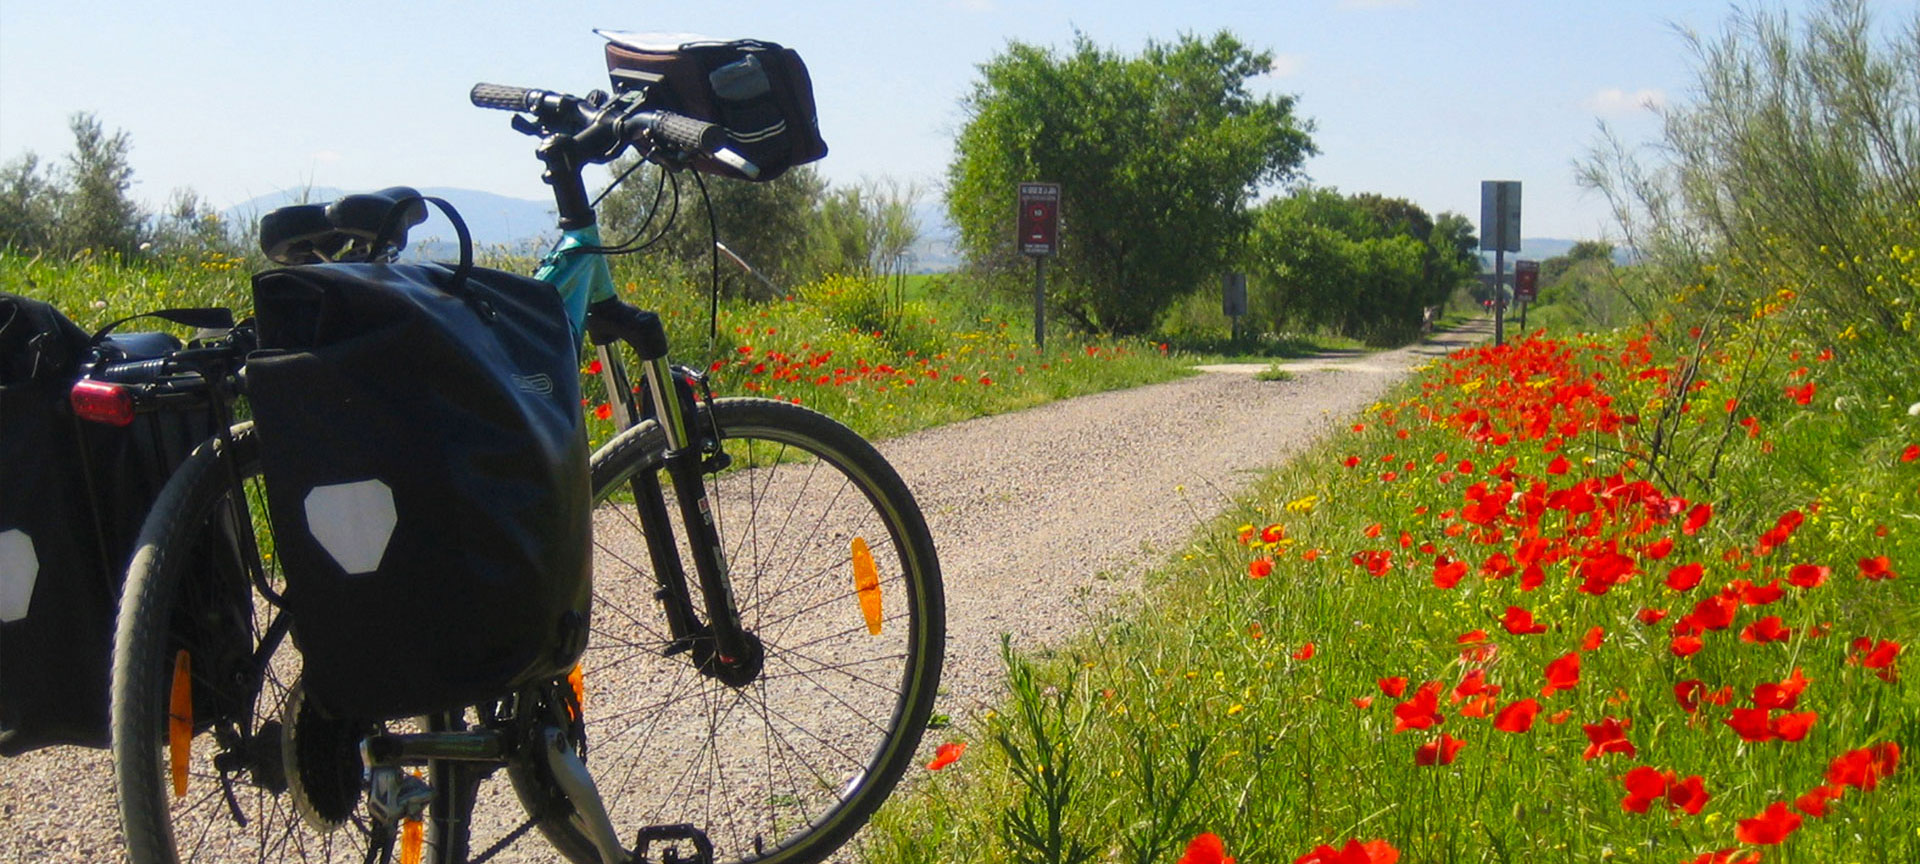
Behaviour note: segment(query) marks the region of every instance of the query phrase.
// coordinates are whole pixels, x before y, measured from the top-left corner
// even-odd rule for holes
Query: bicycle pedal
[[[681,848],[677,845],[668,845],[664,850],[658,864],[713,864],[713,848],[711,842],[702,830],[691,824],[677,824],[644,827],[638,833],[635,864],[656,864],[648,855],[650,846],[655,842],[670,844],[689,843],[694,847],[693,858],[680,858]]]

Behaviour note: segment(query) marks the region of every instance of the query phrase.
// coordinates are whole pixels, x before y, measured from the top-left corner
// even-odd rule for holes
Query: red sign
[[[1537,284],[1539,269],[1539,262],[1530,260],[1515,260],[1515,280],[1514,291],[1515,301],[1529,303],[1534,302],[1537,297]]]
[[[1021,183],[1018,188],[1019,195],[1018,244],[1022,253],[1029,256],[1050,256],[1056,254],[1058,237],[1060,185],[1052,183]]]

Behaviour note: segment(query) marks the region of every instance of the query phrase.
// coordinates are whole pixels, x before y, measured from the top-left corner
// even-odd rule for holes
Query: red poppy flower
[[[1594,651],[1603,644],[1605,639],[1605,629],[1599,626],[1594,626],[1587,631],[1580,646],[1582,651]]]
[[[1626,739],[1624,732],[1631,724],[1631,720],[1617,720],[1611,717],[1605,717],[1600,724],[1583,724],[1583,730],[1590,742],[1583,752],[1583,760],[1590,760],[1609,753],[1620,753],[1631,759],[1638,753],[1633,744]]]
[[[1791,811],[1785,802],[1775,802],[1754,818],[1739,820],[1734,836],[1741,842],[1757,845],[1776,845],[1782,842],[1793,832],[1799,828],[1803,820],[1800,815]]]
[[[1382,523],[1377,522],[1371,524],[1364,529],[1365,535],[1370,538],[1378,538],[1384,529]]]
[[[1302,647],[1291,654],[1293,659],[1303,661],[1310,659],[1314,656],[1316,648],[1314,642],[1306,642]]]
[[[1665,583],[1673,591],[1685,591],[1690,590],[1698,585],[1704,575],[1704,566],[1697,562],[1681,565],[1670,570]]]
[[[1806,815],[1816,817],[1824,817],[1828,815],[1828,806],[1831,801],[1839,800],[1845,791],[1843,786],[1820,785],[1795,799],[1794,807]]]
[[[1544,624],[1537,623],[1530,611],[1516,606],[1508,606],[1503,616],[1502,624],[1509,633],[1516,635],[1523,635],[1543,633],[1548,629]]]
[[[1274,566],[1273,560],[1265,555],[1250,562],[1248,568],[1249,578],[1256,579],[1264,579],[1270,575]]]
[[[1798,742],[1804,739],[1818,718],[1817,712],[1809,712],[1789,713],[1783,714],[1773,720],[1772,729],[1775,738],[1787,742]]]
[[[1464,645],[1477,644],[1487,641],[1488,635],[1483,629],[1475,629],[1462,634],[1456,638],[1456,643]]]
[[[1378,839],[1364,843],[1350,839],[1342,849],[1323,844],[1295,860],[1293,864],[1396,864],[1401,854],[1383,839]]]
[[[1801,588],[1814,588],[1823,585],[1831,571],[1828,567],[1802,563],[1794,566],[1789,570],[1788,583]]]
[[[1642,765],[1629,770],[1622,778],[1622,782],[1627,792],[1621,803],[1622,810],[1635,813],[1646,813],[1650,804],[1654,801],[1666,796],[1672,774],[1652,767]]]
[[[1444,722],[1443,716],[1437,713],[1438,699],[1441,684],[1436,681],[1424,684],[1417,690],[1413,697],[1395,706],[1394,711],[1396,721],[1392,732],[1397,733],[1411,729],[1426,729]]]
[[[1270,544],[1276,543],[1285,538],[1285,529],[1280,523],[1275,523],[1267,526],[1261,531],[1260,536],[1262,541]]]
[[[1862,578],[1872,581],[1895,578],[1895,574],[1890,570],[1890,560],[1888,556],[1882,555],[1871,558],[1862,558],[1857,561]]]
[[[1739,601],[1747,605],[1759,606],[1768,605],[1777,601],[1784,596],[1784,591],[1779,585],[1779,581],[1775,579],[1764,585],[1754,585],[1743,582],[1739,583]]]
[[[1468,564],[1464,561],[1454,561],[1443,555],[1435,559],[1432,581],[1435,587],[1443,590],[1452,589],[1457,585],[1468,571]]]
[[[1452,763],[1465,742],[1442,733],[1437,741],[1420,746],[1416,753],[1416,766],[1444,765]]]
[[[1350,700],[1355,707],[1362,710],[1366,710],[1370,708],[1374,701],[1374,696],[1355,697]]]
[[[1798,698],[1810,681],[1804,677],[1800,668],[1796,667],[1786,681],[1775,683],[1765,683],[1755,686],[1753,693],[1753,701],[1756,707],[1767,709],[1791,709],[1796,707]]]
[[[1669,806],[1685,812],[1689,815],[1698,815],[1710,797],[1704,788],[1703,780],[1700,775],[1691,775],[1685,779],[1671,782],[1667,793]]]
[[[1549,464],[1546,469],[1549,474],[1556,475],[1564,475],[1571,469],[1571,463],[1562,455],[1557,455]]]
[[[1210,832],[1200,834],[1192,839],[1177,864],[1234,864],[1235,859],[1225,855],[1223,841],[1216,835]]]
[[[1731,711],[1729,716],[1723,722],[1737,733],[1743,740],[1751,742],[1764,742],[1772,739],[1774,735],[1770,719],[1770,710],[1765,708],[1736,708]]]
[[[1743,642],[1754,643],[1763,643],[1789,640],[1793,631],[1782,626],[1782,620],[1777,616],[1768,616],[1750,624],[1742,630],[1740,638]]]
[[[1264,629],[1263,625],[1259,620],[1249,623],[1248,632],[1249,639],[1259,640],[1264,638]]]
[[[1494,720],[1494,729],[1516,734],[1530,731],[1541,708],[1536,699],[1526,698],[1509,704],[1500,710]]]
[[[606,403],[601,403],[595,407],[593,413],[596,418],[602,420],[607,420],[611,418],[612,414],[612,409],[610,404]]]
[[[1572,712],[1572,708],[1567,708],[1548,716],[1548,722],[1553,725],[1560,725],[1566,723],[1570,718]]]
[[[1644,556],[1653,560],[1660,560],[1666,558],[1672,551],[1675,543],[1671,537],[1667,537],[1645,547],[1641,551]]]
[[[1814,382],[1809,381],[1799,386],[1788,386],[1784,388],[1785,394],[1797,404],[1802,406],[1809,405],[1816,389]]]
[[[1871,747],[1849,751],[1831,762],[1825,776],[1829,784],[1836,786],[1847,785],[1866,791],[1872,791],[1881,779],[1892,774],[1896,768],[1900,752],[1899,746],[1894,742],[1888,741]]]
[[[1904,463],[1920,460],[1920,444],[1908,445],[1902,452],[1900,456],[1900,461]]]
[[[1861,637],[1853,643],[1854,652],[1848,659],[1848,664],[1858,664],[1864,668],[1882,670],[1878,673],[1882,679],[1890,682],[1894,680],[1893,664],[1902,647],[1899,643],[1889,640],[1880,640],[1876,642],[1866,637]]]
[[[1670,652],[1678,657],[1686,657],[1696,653],[1703,648],[1704,642],[1700,637],[1692,635],[1675,636],[1670,643]]]
[[[1702,854],[1687,864],[1760,864],[1762,856],[1756,851],[1742,856],[1738,848],[1730,848]]]
[[[1636,617],[1642,624],[1650,626],[1657,624],[1668,616],[1669,612],[1663,609],[1643,608],[1636,613]]]
[[[1568,654],[1549,662],[1545,670],[1546,683],[1542,688],[1541,693],[1544,697],[1563,690],[1571,690],[1578,684],[1580,672],[1580,660],[1578,652]]]
[[[930,770],[940,770],[958,761],[963,754],[967,746],[965,742],[948,742],[939,746],[936,750],[934,759],[926,766]]]
[[[1695,534],[1711,520],[1713,509],[1710,503],[1701,503],[1692,508],[1688,513],[1682,525],[1683,534],[1691,536]]]
[[[1398,699],[1402,696],[1408,683],[1408,679],[1404,677],[1379,678],[1377,683],[1381,691],[1387,696]]]
[[[1684,711],[1690,714],[1698,710],[1701,698],[1706,689],[1705,683],[1698,679],[1688,679],[1677,683],[1674,688],[1675,698]]]

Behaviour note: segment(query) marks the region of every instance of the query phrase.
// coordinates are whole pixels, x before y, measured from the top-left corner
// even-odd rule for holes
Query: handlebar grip
[[[725,143],[727,136],[725,128],[716,124],[668,111],[650,111],[641,122],[646,131],[660,143],[689,153],[709,153]]]
[[[470,99],[473,105],[484,108],[513,111],[530,111],[536,105],[545,91],[535,89],[483,83],[474,85],[470,93]]]

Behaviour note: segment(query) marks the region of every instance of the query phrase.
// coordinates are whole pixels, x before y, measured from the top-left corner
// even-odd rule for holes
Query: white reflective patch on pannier
[[[367,574],[377,569],[397,523],[396,509],[390,488],[379,480],[366,480],[351,483],[314,487],[304,501],[308,528],[325,551],[350,575]]]
[[[21,528],[0,532],[0,623],[10,623],[24,619],[28,612],[38,574],[38,559],[31,539]]]

